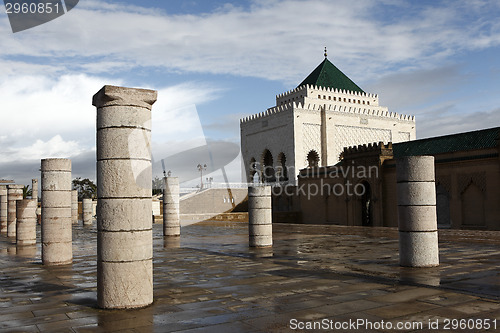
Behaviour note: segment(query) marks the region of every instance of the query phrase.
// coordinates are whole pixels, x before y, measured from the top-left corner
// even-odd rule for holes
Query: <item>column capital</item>
[[[92,105],[98,108],[109,106],[130,106],[143,107],[151,110],[152,105],[157,101],[157,91],[144,89],[121,87],[109,85],[105,85],[93,96]]]

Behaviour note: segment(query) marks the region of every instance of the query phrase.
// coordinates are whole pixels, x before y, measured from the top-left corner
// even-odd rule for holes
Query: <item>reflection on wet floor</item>
[[[74,227],[73,265],[50,267],[41,266],[40,246],[25,248],[16,247],[6,236],[0,236],[0,331],[59,331],[82,332],[90,331],[167,332],[179,331],[278,332],[290,331],[290,319],[317,320],[324,318],[339,320],[358,319],[394,321],[413,320],[427,323],[429,319],[460,318],[500,318],[500,232],[440,230],[440,267],[420,269],[398,267],[397,229],[274,224],[274,244],[273,248],[253,249],[248,248],[247,223],[213,221],[182,227],[182,237],[163,238],[161,224],[154,225],[154,305],[141,310],[101,310],[96,308],[96,227]]]

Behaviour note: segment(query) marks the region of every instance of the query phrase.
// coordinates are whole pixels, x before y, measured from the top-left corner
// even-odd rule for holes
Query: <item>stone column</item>
[[[76,190],[72,190],[71,193],[72,197],[71,204],[71,217],[73,225],[78,223],[78,191]]]
[[[263,247],[272,246],[272,214],[271,191],[271,186],[256,186],[248,188],[248,199],[249,221],[249,247]]]
[[[38,202],[38,179],[32,179],[32,199]]]
[[[16,237],[16,200],[23,200],[23,191],[24,185],[17,185],[13,184],[7,186],[8,190],[8,194],[7,227],[7,237]]]
[[[82,221],[83,225],[92,225],[93,211],[93,203],[92,199],[88,198],[84,198],[83,200],[82,198]]]
[[[33,199],[24,199],[16,201],[16,242],[18,246],[36,245],[36,227],[37,219],[36,215],[37,201]]]
[[[397,174],[398,214],[399,236],[399,245],[400,265],[410,267],[431,267],[439,265],[438,233],[437,228],[436,205],[435,179],[434,174],[434,156],[411,156],[400,159],[396,161]]]
[[[179,201],[179,192],[180,190],[178,177],[164,177],[163,210],[163,236],[180,236],[180,223],[179,208],[180,210]]]
[[[32,199],[35,200],[36,206],[35,217],[36,215],[37,222],[38,224],[38,216],[41,212],[41,209],[38,208],[38,189],[39,191],[38,183],[38,179],[32,179]]]
[[[157,97],[157,91],[110,86],[104,86],[93,98],[93,105],[97,107],[97,183],[98,189],[97,224],[98,232],[97,261],[97,281],[98,307],[112,309],[138,308],[150,305],[153,301],[152,238],[152,180],[151,157],[151,108]]]
[[[42,257],[42,261],[44,265],[60,265],[72,263],[72,234],[71,211],[71,163],[70,159],[52,158],[50,159],[41,159],[41,185],[42,191],[41,212],[42,216],[41,229]]]
[[[0,233],[7,233],[7,223],[8,207],[7,190],[7,186],[5,185],[0,185]]]

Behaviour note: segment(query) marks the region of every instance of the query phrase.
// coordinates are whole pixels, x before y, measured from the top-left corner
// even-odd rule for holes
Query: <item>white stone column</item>
[[[35,215],[38,223],[38,216],[40,212],[41,214],[41,209],[38,208],[38,194],[39,188],[38,183],[39,183],[38,179],[32,179],[32,199],[35,200],[36,206],[36,208]]]
[[[24,185],[17,185],[13,184],[7,186],[8,190],[8,198],[7,221],[7,237],[16,237],[16,200],[23,200],[23,191]]]
[[[150,305],[153,301],[152,238],[152,180],[151,157],[151,108],[157,97],[157,91],[110,86],[104,86],[93,98],[93,105],[97,107],[97,184],[98,188],[97,225],[98,230],[97,263],[97,279],[98,307],[112,309],[138,308]]]
[[[72,190],[71,193],[72,197],[71,206],[71,215],[73,225],[78,223],[78,191],[76,190]]]
[[[271,186],[257,186],[248,188],[248,199],[249,221],[249,247],[263,247],[272,246],[272,213],[271,190]]]
[[[436,199],[434,169],[434,156],[411,156],[396,160],[397,174],[398,214],[399,238],[399,245],[400,265],[410,267],[431,267],[439,265],[439,256],[437,222],[436,211]]]
[[[164,177],[163,208],[163,236],[180,236],[180,212],[179,199],[180,193],[179,182],[178,177]]]
[[[41,160],[41,187],[42,191],[41,210],[42,218],[41,227],[42,261],[44,265],[62,265],[72,263],[72,234],[71,211],[71,163],[70,159],[53,158]]]
[[[37,219],[36,215],[37,201],[34,199],[25,199],[16,201],[16,244],[19,246],[27,246],[36,244],[36,227]]]
[[[83,225],[92,225],[93,215],[93,200],[89,198],[86,198],[82,199],[82,221]]]
[[[8,207],[7,190],[7,186],[5,185],[0,185],[0,233],[4,234],[7,233],[7,225]]]
[[[38,202],[38,179],[32,179],[32,199]]]

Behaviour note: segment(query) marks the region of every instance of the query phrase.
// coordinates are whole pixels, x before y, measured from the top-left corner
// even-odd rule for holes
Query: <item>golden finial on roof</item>
[[[327,58],[327,49],[325,45],[324,52],[324,57]]]

